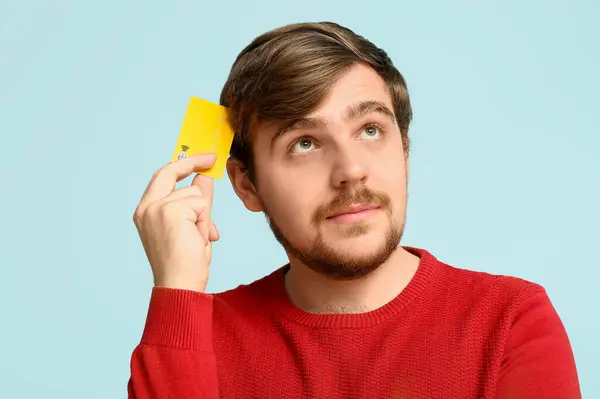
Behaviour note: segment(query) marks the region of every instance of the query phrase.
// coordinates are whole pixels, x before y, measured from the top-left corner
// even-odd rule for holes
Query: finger
[[[176,199],[172,199],[166,202],[158,202],[150,206],[156,206],[161,207],[163,212],[166,214],[174,215],[175,214],[195,224],[204,243],[207,244],[211,241],[216,241],[211,239],[209,224],[213,224],[208,219],[208,201],[205,196],[201,195],[199,196],[188,196]]]
[[[210,266],[210,264],[212,256],[212,245],[210,241],[206,246],[205,249],[206,252],[205,252],[207,260],[208,260]]]
[[[204,196],[190,196],[166,202],[159,205],[163,214],[175,215],[198,225],[201,223],[206,225],[206,235],[204,238],[208,240],[208,226],[206,224],[207,214],[207,204],[208,202]]]
[[[213,199],[214,186],[214,182],[213,178],[203,175],[197,174],[192,181],[191,186],[199,187],[204,196],[206,200],[207,207],[203,214],[203,220],[197,224],[200,232],[205,239],[210,243],[210,227],[212,224],[211,215],[211,211]]]
[[[159,201],[170,202],[168,201],[176,200],[182,198],[194,196],[199,196],[203,198],[204,194],[199,186],[195,185],[192,185],[183,187],[177,189],[163,199]]]
[[[209,228],[205,220],[200,219],[196,224],[196,225],[205,245],[210,243],[210,237]]]
[[[197,174],[192,181],[191,185],[194,186],[199,187],[202,193],[207,199],[207,212],[206,217],[207,227],[210,226],[211,218],[211,214],[213,201],[214,187],[214,179],[210,177],[201,174]]]
[[[144,193],[143,193],[142,197],[143,199],[146,195],[148,191],[151,186],[151,184],[154,180],[157,175],[163,168],[172,163],[171,160],[168,164],[164,165],[155,171],[151,177],[149,183],[145,189]]]
[[[182,180],[195,171],[205,170],[210,168],[216,161],[216,154],[198,154],[177,161],[169,164],[161,168],[155,175],[149,184],[144,196],[140,202],[141,207],[146,206],[156,201],[165,197],[175,190],[176,183]]]
[[[218,240],[220,237],[220,235],[214,222],[212,221],[211,221],[209,229],[209,239],[211,242],[218,241]]]

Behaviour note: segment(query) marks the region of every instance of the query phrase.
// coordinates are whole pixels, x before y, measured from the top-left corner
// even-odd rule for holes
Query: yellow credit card
[[[198,172],[220,180],[223,176],[227,160],[234,136],[234,132],[228,121],[228,108],[212,102],[195,97],[191,97],[173,154],[172,161],[201,153],[215,153],[217,157],[215,164],[210,169]]]

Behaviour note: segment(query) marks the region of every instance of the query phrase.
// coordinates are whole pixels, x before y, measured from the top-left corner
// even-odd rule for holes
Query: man
[[[154,175],[133,216],[154,274],[155,285],[141,342],[133,352],[128,390],[130,398],[575,398],[581,397],[573,355],[566,332],[543,287],[520,279],[458,269],[441,262],[425,249],[399,246],[405,222],[409,156],[408,129],[412,113],[405,81],[384,51],[346,28],[330,23],[287,25],[256,38],[236,59],[221,95],[221,104],[230,108],[236,136],[226,168],[235,192],[251,212],[264,212],[274,233],[289,257],[289,263],[254,283],[216,294],[205,294],[212,244],[220,236],[210,218],[214,183],[207,176],[197,175],[190,186],[175,190],[176,182],[197,171],[209,168],[216,159],[208,154],[185,158],[165,166]]]

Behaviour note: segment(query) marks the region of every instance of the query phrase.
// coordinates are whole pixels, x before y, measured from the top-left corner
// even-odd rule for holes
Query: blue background
[[[131,352],[141,336],[152,283],[151,273],[131,217],[151,174],[170,159],[190,95],[216,101],[234,58],[245,45],[262,32],[289,22],[331,20],[344,24],[387,50],[408,82],[414,109],[408,218],[404,244],[426,248],[442,260],[459,267],[526,278],[544,285],[564,322],[573,345],[585,398],[600,397],[599,294],[599,179],[600,7],[598,1],[389,1],[217,2],[65,1],[43,2],[7,0],[0,1],[0,273],[0,398],[125,398]],[[225,179],[217,182],[213,215],[223,237],[215,247],[209,291],[220,291],[253,281],[280,266],[286,259],[261,215],[247,212]]]

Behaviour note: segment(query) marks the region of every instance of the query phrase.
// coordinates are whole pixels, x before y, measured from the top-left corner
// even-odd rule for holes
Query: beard
[[[365,187],[353,192],[342,192],[329,203],[321,206],[314,212],[310,226],[318,231],[317,236],[307,248],[302,248],[291,243],[265,206],[263,200],[263,207],[266,218],[275,237],[289,255],[297,259],[315,272],[335,280],[356,280],[364,277],[374,271],[391,256],[400,243],[404,229],[404,218],[399,221],[394,219],[391,199],[387,194],[373,191]],[[321,226],[330,214],[354,203],[377,204],[381,210],[385,211],[388,217],[388,225],[380,243],[372,248],[370,252],[359,255],[346,252],[335,248],[324,240]],[[358,237],[365,234],[371,228],[367,222],[357,222],[347,227],[344,232],[347,237]]]

